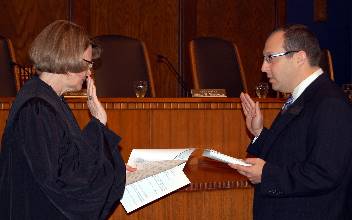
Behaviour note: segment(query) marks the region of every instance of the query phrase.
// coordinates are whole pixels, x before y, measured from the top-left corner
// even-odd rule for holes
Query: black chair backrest
[[[129,37],[117,35],[103,35],[95,37],[95,41],[102,49],[101,54],[99,59],[94,62],[96,66],[94,70],[98,96],[103,97],[135,97],[135,94],[133,90],[133,82],[139,80],[145,80],[149,81],[149,86],[147,96],[151,97],[155,97],[154,84],[150,67],[148,53],[144,44],[142,41]]]
[[[16,88],[16,83],[13,64],[15,63],[15,60],[13,48],[10,40],[2,36],[0,36],[0,96],[7,97],[16,96],[17,93]]]
[[[330,51],[327,49],[322,49],[321,57],[320,62],[320,67],[323,69],[324,73],[328,74],[331,80],[334,80],[334,73],[332,57]]]
[[[237,47],[234,43],[221,39],[213,37],[201,37],[192,40],[189,45],[192,68],[193,83],[195,89],[225,89],[228,97],[238,97],[242,91],[247,91],[247,88],[243,68]]]

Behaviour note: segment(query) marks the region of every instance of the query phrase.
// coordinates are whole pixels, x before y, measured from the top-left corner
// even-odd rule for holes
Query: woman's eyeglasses
[[[93,61],[89,61],[89,60],[84,59],[82,60],[88,63],[88,66],[89,70],[93,69],[94,62]]]

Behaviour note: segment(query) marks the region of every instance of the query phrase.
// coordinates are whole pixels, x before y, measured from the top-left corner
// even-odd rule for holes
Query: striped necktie
[[[288,108],[293,102],[294,101],[292,95],[290,95],[284,104],[282,108],[282,111],[286,111]]]

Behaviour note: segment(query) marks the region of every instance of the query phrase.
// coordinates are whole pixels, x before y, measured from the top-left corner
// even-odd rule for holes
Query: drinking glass
[[[148,82],[143,80],[133,81],[133,86],[136,97],[141,98],[145,97],[148,87]]]
[[[260,82],[256,87],[256,93],[259,98],[266,98],[268,94],[269,90],[269,86],[267,82]]]

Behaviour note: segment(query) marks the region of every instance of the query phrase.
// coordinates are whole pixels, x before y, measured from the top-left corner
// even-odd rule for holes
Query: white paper
[[[128,185],[143,179],[145,178],[159,173],[173,168],[183,163],[186,163],[186,160],[164,160],[160,161],[151,161],[146,162],[141,165],[137,166],[137,170],[133,172],[128,172],[126,176],[126,185]]]
[[[241,159],[236,158],[223,154],[212,149],[205,149],[203,152],[202,156],[203,156],[219,161],[226,163],[238,164],[244,166],[253,166],[250,164],[245,162]]]
[[[124,194],[121,202],[127,213],[131,212],[135,210],[180,188],[190,183],[186,175],[184,174],[183,169],[189,157],[194,150],[194,148],[187,148],[183,149],[133,149],[127,164],[137,168],[137,171],[133,172],[127,172],[126,179],[126,185]]]

